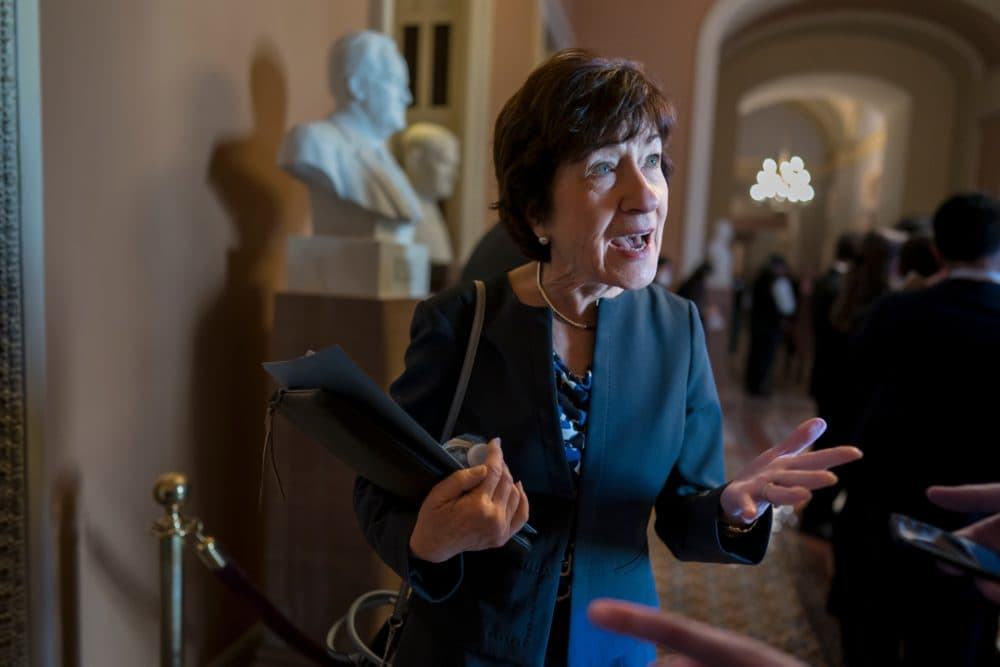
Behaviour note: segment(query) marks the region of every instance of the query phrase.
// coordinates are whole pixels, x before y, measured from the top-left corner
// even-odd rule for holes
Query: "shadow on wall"
[[[52,505],[53,521],[57,531],[58,586],[59,596],[61,657],[60,664],[64,667],[80,667],[80,609],[79,514],[78,509],[80,490],[79,474],[74,471],[58,474],[52,487],[53,493]]]
[[[250,69],[250,94],[254,127],[246,134],[217,141],[213,147],[207,176],[211,187],[236,231],[236,246],[228,251],[225,285],[202,314],[195,339],[191,393],[194,441],[192,485],[192,512],[196,507],[208,533],[218,538],[221,546],[237,560],[258,585],[263,585],[264,528],[257,498],[260,456],[269,385],[260,364],[268,357],[273,293],[284,285],[285,243],[289,233],[302,233],[307,223],[307,202],[305,190],[275,164],[284,129],[287,100],[286,79],[280,56],[270,44],[257,47]],[[190,610],[196,608],[204,622],[204,642],[199,648],[199,664],[211,660],[253,622],[252,616],[202,567],[192,566]],[[195,100],[196,104],[214,100],[210,87],[204,88],[209,100]]]

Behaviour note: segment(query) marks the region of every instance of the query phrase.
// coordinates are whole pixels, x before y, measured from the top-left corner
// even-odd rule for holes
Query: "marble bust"
[[[365,31],[346,34],[333,44],[329,58],[329,81],[336,109],[328,118],[298,125],[286,136],[279,153],[279,165],[306,185],[311,207],[313,235],[288,237],[287,287],[290,291],[372,298],[419,298],[427,295],[430,282],[430,265],[427,247],[413,242],[414,225],[422,216],[422,204],[401,167],[387,147],[388,138],[406,126],[406,108],[411,102],[407,67],[394,42],[382,33]]]
[[[334,43],[329,56],[329,81],[337,109],[328,118],[295,126],[284,141],[279,154],[279,163],[287,171],[306,184],[309,192],[315,234],[380,239],[407,243],[412,240],[414,222],[420,218],[421,204],[402,169],[386,146],[386,140],[406,125],[406,109],[411,102],[406,64],[393,41],[382,33],[363,31],[346,34]]]
[[[421,122],[409,126],[402,135],[402,149],[404,169],[421,203],[422,215],[415,227],[414,240],[428,247],[432,265],[449,265],[453,260],[453,251],[447,224],[443,216],[439,203],[452,195],[460,159],[458,138],[449,129],[437,124]]]

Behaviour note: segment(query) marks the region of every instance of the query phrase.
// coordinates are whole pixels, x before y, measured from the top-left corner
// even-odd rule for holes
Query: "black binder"
[[[360,475],[396,495],[419,503],[434,485],[463,466],[359,368],[338,345],[293,360],[265,363],[264,367],[281,385],[272,398],[272,408],[299,430],[323,445],[339,459]],[[529,536],[537,533],[526,524],[509,543],[524,550],[530,549]]]

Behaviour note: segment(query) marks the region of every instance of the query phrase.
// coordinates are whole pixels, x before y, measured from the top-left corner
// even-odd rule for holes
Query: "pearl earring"
[[[539,238],[538,236],[538,241],[541,245],[546,246],[549,244],[549,237],[545,236],[540,236]]]

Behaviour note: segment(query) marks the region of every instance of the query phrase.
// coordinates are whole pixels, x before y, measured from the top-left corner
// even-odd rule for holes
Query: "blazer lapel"
[[[526,306],[516,299],[505,276],[502,282],[505,293],[498,290],[487,298],[498,304],[500,309],[484,328],[482,337],[491,343],[502,360],[511,386],[499,388],[498,395],[526,393],[532,413],[517,420],[530,426],[530,431],[517,434],[518,442],[503,442],[504,454],[509,466],[528,492],[571,498],[575,497],[575,488],[569,466],[566,462],[557,415],[554,376],[552,366],[552,317],[549,309]]]

